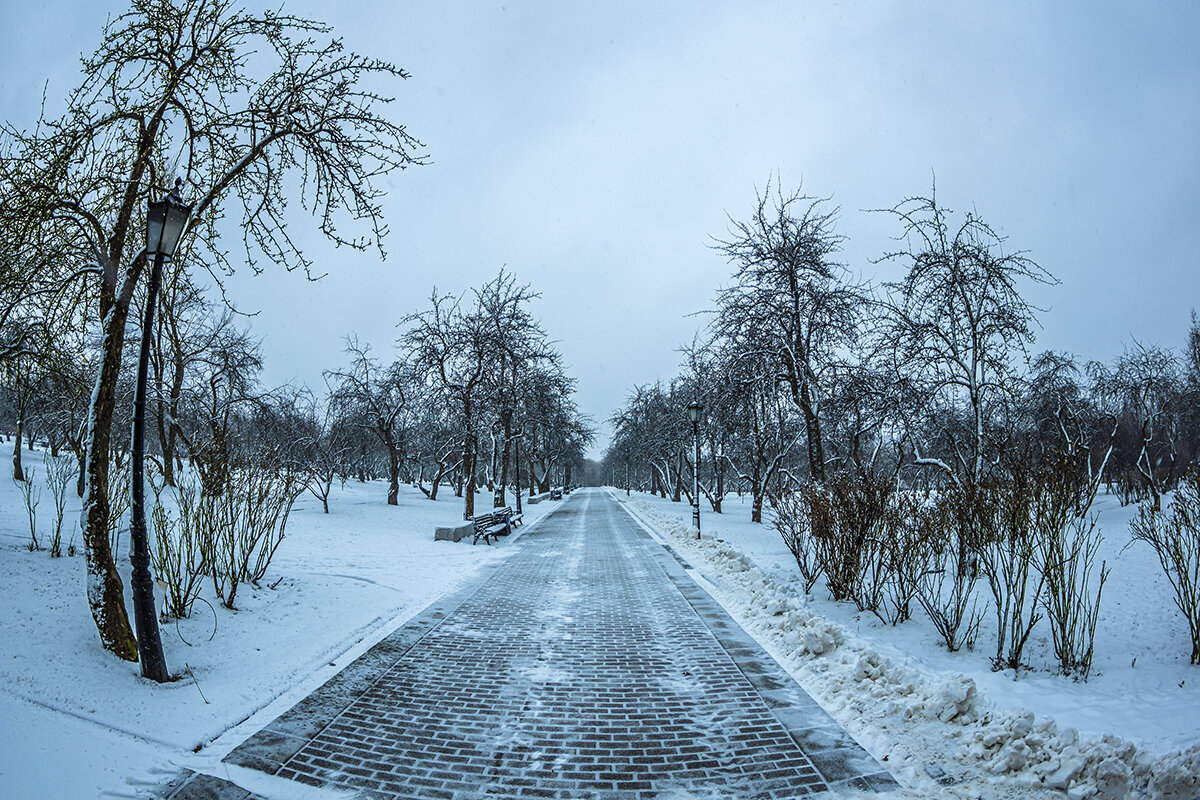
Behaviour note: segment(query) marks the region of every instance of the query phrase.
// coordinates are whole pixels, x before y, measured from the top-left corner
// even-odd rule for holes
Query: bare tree
[[[528,389],[524,395],[519,417],[522,424],[524,451],[530,482],[530,497],[536,491],[549,491],[557,470],[563,469],[572,456],[581,454],[594,435],[586,420],[580,415],[571,396],[574,391],[574,380],[558,369],[545,367],[529,371]],[[565,483],[565,472],[560,472],[561,482]]]
[[[156,315],[156,330],[151,342],[151,363],[155,417],[162,458],[163,475],[166,485],[175,487],[175,468],[178,461],[179,420],[185,383],[189,371],[201,366],[207,352],[216,347],[220,337],[232,330],[234,324],[231,312],[216,313],[205,301],[199,289],[192,283],[180,264],[167,281],[160,296],[161,313]]]
[[[558,355],[547,340],[545,332],[526,306],[532,300],[539,296],[526,285],[517,285],[514,276],[502,270],[497,277],[483,286],[477,293],[477,305],[489,324],[489,365],[484,374],[485,391],[496,419],[495,452],[497,463],[493,485],[493,504],[497,509],[507,506],[505,492],[508,485],[513,458],[514,442],[524,433],[519,423],[519,413],[523,396],[529,391],[531,371],[540,367],[561,370]]]
[[[737,443],[726,457],[727,462],[734,467],[737,478],[749,486],[752,497],[751,520],[757,523],[763,522],[763,509],[774,483],[788,473],[789,454],[805,433],[788,414],[787,401],[770,377],[771,366],[762,359],[752,359],[748,356],[734,357],[727,374],[728,382],[726,386],[736,421]]]
[[[304,442],[305,457],[304,464],[307,491],[322,502],[323,513],[329,514],[329,501],[334,480],[339,470],[344,468],[349,447],[349,443],[343,435],[343,428],[339,426],[334,393],[331,388],[325,402],[318,401],[309,390],[304,392],[298,397],[298,411],[303,414],[308,432]]]
[[[772,197],[770,184],[758,198],[755,212],[748,221],[731,221],[729,237],[716,240],[714,247],[736,265],[732,285],[718,294],[718,316],[713,328],[719,336],[733,337],[750,325],[757,329],[756,350],[746,353],[751,358],[768,359],[804,418],[810,475],[819,482],[825,479],[826,458],[822,430],[822,404],[825,398],[826,373],[836,360],[837,348],[851,340],[863,298],[859,289],[846,283],[847,268],[833,260],[844,238],[834,230],[838,210],[827,208],[827,200],[804,195],[800,190],[786,195],[779,186]]]
[[[417,438],[414,444],[414,455],[420,467],[416,480],[417,487],[430,499],[436,501],[439,490],[446,477],[452,475],[455,469],[461,467],[462,437],[462,426],[454,418],[453,412],[449,409],[444,396],[439,393],[428,393],[417,405],[419,412],[415,427]],[[430,485],[427,490],[423,484],[427,470],[430,476]]]
[[[1094,393],[1107,407],[1108,412],[1123,423],[1123,460],[1132,464],[1152,500],[1152,511],[1161,511],[1161,495],[1173,486],[1181,471],[1178,445],[1185,404],[1179,360],[1173,351],[1154,345],[1144,345],[1136,341],[1111,368],[1094,361],[1089,367],[1093,378]]]
[[[479,425],[478,414],[483,395],[485,374],[491,354],[489,350],[491,327],[488,318],[477,309],[464,312],[458,300],[446,295],[439,295],[436,288],[431,297],[431,309],[409,316],[401,323],[408,327],[401,339],[402,347],[411,354],[414,369],[428,380],[432,380],[452,401],[455,414],[462,426],[461,476],[465,498],[464,518],[474,517],[475,483]]]
[[[406,451],[406,438],[410,424],[408,416],[413,413],[410,397],[413,380],[405,363],[399,360],[387,366],[381,365],[378,360],[370,356],[370,346],[362,343],[355,337],[349,337],[345,351],[351,356],[351,364],[346,370],[326,371],[326,378],[335,383],[331,401],[345,419],[358,419],[358,424],[371,433],[386,450],[388,486],[387,504],[398,505],[400,472]]]
[[[936,202],[936,187],[928,198],[909,198],[890,210],[903,224],[903,248],[884,255],[884,259],[905,262],[909,269],[903,281],[886,284],[888,295],[883,301],[892,325],[889,335],[898,348],[898,366],[921,387],[924,409],[963,409],[967,422],[964,430],[943,430],[947,453],[929,453],[918,436],[912,436],[917,463],[935,466],[960,483],[978,486],[995,443],[989,439],[989,423],[1001,403],[1011,398],[1014,391],[1014,361],[1033,340],[1034,313],[1038,310],[1021,296],[1020,282],[1055,283],[1056,279],[1022,252],[1005,252],[1005,240],[972,210],[955,226],[950,211]]]
[[[0,160],[0,185],[13,188],[24,218],[43,220],[67,246],[78,275],[96,281],[103,356],[87,424],[90,435],[83,528],[88,561],[89,602],[104,647],[127,660],[136,660],[136,645],[123,604],[122,585],[105,542],[109,511],[107,488],[115,394],[130,306],[148,260],[139,242],[147,200],[164,191],[171,170],[181,175],[185,194],[195,200],[194,218],[183,245],[194,262],[231,273],[234,263],[219,242],[220,221],[239,211],[247,259],[253,269],[261,259],[294,268],[309,264],[289,234],[285,207],[296,200],[318,217],[321,232],[337,243],[357,248],[377,246],[386,232],[375,179],[417,161],[416,143],[403,128],[377,113],[386,99],[361,85],[369,78],[406,75],[393,65],[346,52],[339,41],[316,42],[330,30],[317,22],[272,12],[255,15],[239,10],[228,0],[134,0],[130,11],[109,21],[98,51],[83,61],[84,78],[59,119],[42,119],[32,133],[7,128],[11,143]],[[366,236],[346,234],[337,225],[342,216],[366,225]]]
[[[250,337],[250,333],[227,324],[227,317],[215,322],[216,328],[207,350],[193,362],[190,378],[184,385],[180,400],[181,416],[168,420],[178,433],[200,475],[201,487],[204,493],[214,497],[224,492],[237,455],[235,451],[238,445],[237,427],[244,417],[265,401],[266,393],[259,387],[258,376],[262,369],[262,352],[258,342]]]

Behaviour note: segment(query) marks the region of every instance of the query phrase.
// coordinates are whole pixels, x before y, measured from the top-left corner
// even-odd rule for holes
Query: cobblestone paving
[[[792,798],[844,787],[885,790],[896,784],[687,574],[686,566],[655,541],[605,492],[576,492],[553,514],[513,544],[519,550],[478,586],[450,597],[380,643],[337,677],[233,751],[225,761],[306,784],[352,789],[369,798],[591,798]],[[255,797],[232,785],[215,787],[209,776],[197,776],[167,793],[172,800],[206,797],[242,800]]]

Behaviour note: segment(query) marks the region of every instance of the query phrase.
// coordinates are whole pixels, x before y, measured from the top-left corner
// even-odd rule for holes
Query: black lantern
[[[173,258],[179,242],[192,210],[192,206],[184,203],[178,194],[181,182],[177,179],[175,188],[163,200],[148,203],[147,231],[146,250],[148,259],[154,259],[158,256],[168,260]]]

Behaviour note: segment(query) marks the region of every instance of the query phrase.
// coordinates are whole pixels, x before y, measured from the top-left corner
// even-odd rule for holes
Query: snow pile
[[[696,539],[695,528],[674,517],[657,512],[648,502],[616,495],[661,534],[667,535],[673,548],[701,569],[715,597],[758,638],[816,699],[892,772],[906,789],[922,794],[940,794],[951,784],[975,797],[989,798],[1066,796],[1072,800],[1104,800],[1128,797],[1192,800],[1200,796],[1200,744],[1158,758],[1111,734],[1083,739],[1073,727],[1060,730],[1054,720],[1025,711],[1001,711],[982,696],[971,677],[935,675],[921,668],[919,663],[895,663],[847,629],[814,611],[808,598],[767,575],[744,553],[713,538]]]

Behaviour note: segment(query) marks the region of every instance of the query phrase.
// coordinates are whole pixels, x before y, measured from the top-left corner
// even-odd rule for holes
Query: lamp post
[[[521,486],[520,467],[520,456],[519,449],[520,437],[523,436],[523,427],[514,440],[515,482],[516,480],[516,515],[522,515],[522,509]]]
[[[157,294],[161,280],[163,261],[173,258],[184,228],[191,214],[192,206],[183,203],[178,194],[181,181],[177,180],[174,190],[162,201],[148,203],[146,258],[152,259],[151,275],[145,302],[133,415],[131,469],[131,517],[130,526],[132,575],[131,584],[139,658],[142,676],[161,683],[169,679],[160,637],[151,576],[144,503],[144,434],[148,366]]]
[[[704,407],[697,401],[693,401],[688,407],[688,414],[693,426],[693,435],[695,451],[695,458],[693,466],[693,523],[697,530],[697,538],[700,539],[700,507],[698,483],[698,476],[700,465],[700,445],[698,433],[699,420]]]

